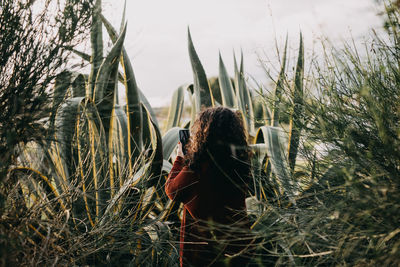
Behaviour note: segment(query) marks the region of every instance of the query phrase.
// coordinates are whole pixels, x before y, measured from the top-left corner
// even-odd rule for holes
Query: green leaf
[[[158,188],[163,185],[162,181],[160,181],[162,172],[163,164],[163,145],[162,140],[161,133],[159,129],[152,120],[150,115],[146,109],[148,116],[148,117],[151,122],[152,131],[153,135],[152,137],[153,143],[152,141],[153,147],[153,152],[150,171],[150,178],[147,184],[148,187],[152,186],[156,186]]]
[[[178,127],[174,127],[174,128],[169,129],[164,135],[162,138],[163,150],[163,156],[164,160],[169,160],[169,159],[177,144],[179,140],[179,130],[183,128]]]
[[[63,71],[56,77],[55,82],[54,92],[53,99],[52,113],[50,119],[50,128],[53,129],[55,119],[57,111],[60,105],[64,100],[67,94],[70,84],[71,76],[72,76],[71,72],[67,71]]]
[[[142,130],[143,136],[143,148],[147,150],[148,149],[153,149],[154,147],[153,142],[154,142],[152,130],[151,125],[151,118],[146,109],[143,103],[141,103],[141,107],[143,116],[142,120],[143,122]]]
[[[300,140],[301,132],[304,118],[303,97],[304,68],[304,51],[302,34],[300,32],[300,38],[299,51],[297,63],[295,71],[294,85],[293,94],[293,111],[290,122],[289,131],[288,155],[288,159],[291,172],[293,173],[296,161],[297,154]]]
[[[95,93],[93,97],[98,108],[99,113],[102,119],[105,132],[107,140],[109,139],[110,129],[110,117],[111,117],[114,104],[114,95],[116,88],[118,85],[118,70],[119,60],[126,32],[126,26],[123,32],[114,45],[110,52],[104,60],[99,70],[98,75],[96,81]]]
[[[292,198],[298,191],[298,184],[292,181],[286,153],[287,141],[286,135],[282,129],[279,127],[264,126],[259,128],[256,137],[256,143],[264,143],[266,147],[268,159],[271,165],[271,169],[279,183],[282,188],[283,193]]]
[[[94,10],[92,15],[91,38],[91,46],[92,50],[91,61],[91,70],[89,78],[88,96],[91,97],[94,93],[96,82],[96,78],[100,69],[103,59],[103,47],[102,28],[102,24],[100,19],[102,0],[96,0],[94,7]]]
[[[140,106],[140,101],[147,103],[141,98],[145,97],[140,97],[141,93],[137,85],[131,62],[127,53],[123,46],[122,53],[121,64],[124,70],[124,83],[126,91],[126,114],[128,114],[128,130],[130,134],[129,143],[130,155],[132,155],[132,160],[136,161],[143,148],[143,135],[142,131],[143,125],[143,117],[142,110]],[[118,40],[118,35],[116,31],[109,21],[103,16],[101,16],[102,21],[111,39],[114,43]]]
[[[72,78],[72,97],[85,97],[86,91],[86,80],[84,75],[80,73],[76,73],[75,77]]]
[[[170,129],[170,128],[179,126],[180,121],[182,114],[184,106],[184,97],[185,89],[190,85],[183,85],[178,88],[173,94],[171,104],[169,110],[166,124],[165,129],[166,130]]]
[[[73,159],[72,151],[73,137],[75,133],[75,127],[78,120],[80,106],[83,105],[84,99],[83,97],[78,97],[69,99],[62,105],[57,113],[55,120],[56,134],[57,145],[60,147],[59,151],[64,163],[65,163],[64,172],[66,173],[65,177],[69,178],[76,170],[73,164],[74,160]]]
[[[282,63],[279,75],[275,87],[275,94],[274,96],[275,100],[273,110],[271,126],[275,127],[279,126],[279,105],[281,101],[281,97],[283,89],[285,77],[285,73],[286,63],[288,38],[286,36],[286,38],[283,57],[282,59]]]
[[[244,74],[244,66],[243,53],[241,53],[240,71],[238,68],[235,55],[234,57],[235,79],[235,84],[236,94],[238,101],[239,108],[242,112],[244,119],[245,125],[250,135],[253,136],[255,135],[255,119],[253,105],[251,96],[250,91],[246,85]]]
[[[123,30],[124,24],[125,24],[126,10],[126,0],[124,2],[123,14],[122,12],[123,15],[122,16],[120,28],[120,34]]]
[[[115,185],[115,187],[121,187],[124,181],[124,177],[128,176],[130,156],[129,154],[128,143],[129,138],[128,131],[128,123],[126,114],[121,106],[117,105],[114,108],[115,119],[114,120],[113,143],[113,154],[115,157],[115,162],[114,166],[115,170],[115,175],[118,179],[118,185]]]
[[[228,74],[220,53],[219,54],[219,84],[221,92],[222,100],[222,104],[225,106],[233,108],[238,108],[238,102],[234,92],[232,84],[230,78]]]
[[[72,48],[71,49],[67,48],[70,50],[75,53],[75,54],[79,56],[84,60],[88,62],[92,61],[91,60],[91,56],[90,55]]]
[[[168,161],[164,159],[163,161],[162,170],[163,171],[166,173],[169,173],[170,172],[172,168],[172,164]]]
[[[159,128],[159,126],[157,118],[153,109],[147,99],[143,93],[139,88],[138,90],[139,98],[140,100],[144,105],[149,113],[151,117],[152,122]]]
[[[211,90],[209,86],[207,78],[204,69],[196,52],[191,37],[189,27],[188,30],[188,47],[191,64],[193,73],[194,83],[194,89],[196,113],[200,112],[203,107],[210,107],[214,105],[214,102]]]

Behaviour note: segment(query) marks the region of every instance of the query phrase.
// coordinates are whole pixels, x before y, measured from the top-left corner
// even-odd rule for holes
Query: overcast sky
[[[259,63],[259,55],[265,61],[264,53],[271,59],[276,58],[275,41],[282,46],[287,32],[292,48],[296,50],[300,29],[304,35],[306,51],[310,52],[317,44],[320,36],[327,36],[335,43],[339,43],[344,39],[348,39],[351,35],[359,42],[363,42],[363,37],[367,36],[371,27],[382,27],[382,18],[377,15],[378,11],[374,0],[209,0],[196,1],[192,0],[127,0],[127,8],[126,17],[128,24],[125,46],[132,62],[138,85],[145,93],[152,105],[159,106],[169,103],[173,91],[182,84],[192,82],[192,73],[187,48],[187,29],[189,25],[195,47],[208,77],[218,75],[218,55],[220,51],[230,74],[233,75],[233,50],[239,55],[241,48],[244,54],[246,73],[261,83],[266,83],[267,79]],[[105,0],[103,4],[103,13],[118,29],[122,18],[123,0]]]

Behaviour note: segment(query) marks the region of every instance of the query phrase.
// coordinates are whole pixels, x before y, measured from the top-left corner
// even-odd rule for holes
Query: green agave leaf
[[[220,52],[219,55],[219,83],[222,99],[222,104],[225,106],[233,108],[238,108],[238,102],[234,92],[233,87],[231,81],[224,64]]]
[[[92,61],[91,60],[91,56],[88,54],[81,51],[75,50],[77,49],[74,49],[70,48],[72,49],[66,48],[68,49],[80,57],[84,60],[88,62]]]
[[[126,114],[121,106],[117,105],[114,108],[115,119],[114,122],[115,123],[113,139],[113,154],[115,158],[115,162],[114,166],[115,170],[115,177],[118,177],[118,184],[115,184],[115,187],[119,187],[123,185],[124,181],[124,178],[129,176],[129,159],[130,161],[128,146],[128,142],[129,138],[128,133],[128,122]]]
[[[126,32],[126,26],[123,32],[114,45],[110,52],[104,60],[100,68],[97,76],[95,89],[95,93],[93,97],[98,108],[98,111],[102,119],[105,132],[107,140],[109,139],[110,129],[110,120],[114,104],[114,95],[116,88],[118,84],[117,78],[118,74],[118,64]]]
[[[256,137],[256,143],[265,143],[268,157],[268,159],[271,165],[271,169],[279,183],[282,187],[282,192],[292,199],[293,196],[298,193],[298,184],[292,181],[286,153],[287,141],[286,136],[284,132],[281,128],[277,127],[264,126],[259,128]]]
[[[68,71],[64,71],[57,75],[57,76],[55,80],[54,93],[53,97],[52,112],[50,119],[50,128],[53,129],[55,121],[57,111],[60,105],[64,100],[67,94],[70,84],[72,74]]]
[[[177,144],[179,140],[179,130],[183,128],[178,127],[174,127],[174,128],[169,129],[164,135],[162,138],[163,150],[163,158],[168,161]]]
[[[145,149],[149,149],[153,150],[155,147],[155,141],[153,137],[154,136],[152,127],[151,126],[151,118],[148,113],[143,103],[141,103],[141,107],[143,116],[142,120],[143,120],[142,132],[143,134],[143,148]]]
[[[99,115],[95,106],[90,100],[85,101],[84,97],[70,98],[61,106],[56,118],[56,158],[59,162],[60,168],[65,173],[60,175],[68,180],[65,182],[71,186],[81,185],[82,196],[72,203],[72,211],[75,218],[82,218],[86,215],[93,226],[94,211],[97,217],[101,214],[108,195],[107,190],[109,186],[105,181],[107,174],[106,166],[108,166],[108,160],[105,152],[106,148],[105,136]],[[75,177],[80,177],[81,182],[71,180]]]
[[[246,85],[244,74],[244,68],[243,51],[241,54],[240,71],[238,68],[235,55],[234,57],[235,79],[235,84],[236,94],[238,101],[239,108],[242,112],[245,118],[244,121],[250,135],[253,136],[255,135],[255,124],[254,119],[255,121],[252,99],[250,91]]]
[[[289,132],[288,155],[288,159],[291,172],[293,173],[296,161],[300,139],[302,127],[304,116],[303,111],[303,92],[304,70],[304,51],[302,34],[300,32],[300,38],[299,51],[295,73],[293,95],[293,110],[292,117],[290,121]]]
[[[168,114],[167,121],[165,128],[167,130],[173,127],[175,127],[179,126],[180,121],[184,106],[184,97],[185,89],[190,85],[184,85],[182,86],[181,86],[174,92]]]
[[[147,181],[146,186],[149,187],[159,184],[161,172],[163,161],[163,154],[162,139],[160,131],[156,124],[152,120],[150,113],[142,102],[142,111],[145,116],[143,119],[144,123],[143,134],[143,140],[147,142],[145,148],[152,154],[149,156],[149,160],[151,163],[151,167],[149,170],[148,175],[149,179]]]
[[[139,88],[138,91],[140,100],[146,108],[151,117],[152,122],[159,128],[159,126],[157,118],[153,109],[147,99],[143,93]]]
[[[85,75],[84,75],[80,73],[76,73],[74,78],[74,76],[73,75],[72,82],[72,97],[85,97],[86,89],[86,80]]]
[[[193,44],[189,28],[188,29],[188,47],[191,64],[193,72],[194,83],[194,89],[196,113],[200,112],[203,107],[210,107],[214,105],[214,102],[211,90],[209,86],[207,78],[204,69],[196,52]]]
[[[124,47],[122,47],[122,53],[121,64],[124,70],[123,81],[126,91],[126,114],[128,114],[128,130],[130,134],[130,137],[128,142],[130,151],[129,152],[132,157],[133,161],[136,161],[140,154],[143,148],[143,135],[142,131],[143,125],[143,117],[142,110],[140,106],[140,101],[144,102],[143,97],[141,97],[141,93],[137,85],[131,62],[127,53]],[[111,24],[105,17],[101,15],[102,21],[112,41],[113,41],[115,44],[118,38],[118,34],[114,27]]]
[[[267,107],[265,101],[261,98],[258,96],[257,96],[252,99],[253,112],[254,116],[253,122],[254,121],[255,128],[258,127],[264,126],[266,123],[267,125],[270,118],[268,115]]]
[[[284,84],[286,63],[288,38],[286,37],[285,45],[284,50],[280,72],[275,87],[275,100],[273,110],[271,126],[275,127],[279,126],[279,106],[281,99],[282,92]]]
[[[93,99],[95,100],[96,104],[105,99],[103,98],[109,97],[110,92],[113,96],[114,94],[116,81],[118,70],[118,65],[119,59],[121,55],[122,48],[126,32],[126,26],[121,35],[115,43],[110,52],[104,60],[100,67],[96,80],[95,93],[94,91]]]
[[[71,174],[75,172],[75,168],[73,164],[74,160],[76,162],[73,158],[72,151],[73,137],[75,133],[75,129],[76,125],[79,115],[79,106],[83,105],[84,99],[83,97],[78,97],[69,99],[62,105],[57,113],[55,120],[57,146],[59,147],[60,155],[63,161],[65,176],[68,180]]]
[[[172,168],[172,164],[168,161],[164,159],[163,161],[162,170],[163,171],[167,173],[169,173],[170,172]]]
[[[163,164],[163,146],[161,133],[159,129],[152,120],[148,112],[147,113],[153,130],[153,134],[152,138],[153,142],[153,152],[151,164],[150,174],[150,178],[147,184],[148,187],[152,186],[156,186],[158,188],[164,184],[165,183],[160,182]]]
[[[125,24],[126,10],[126,0],[124,2],[123,14],[122,12],[123,15],[122,16],[120,28],[120,34],[123,30],[124,24]]]
[[[102,28],[102,24],[100,19],[102,0],[96,0],[92,17],[91,36],[91,46],[92,50],[91,61],[91,70],[89,78],[88,95],[91,98],[94,93],[96,81],[96,78],[100,69],[103,59],[103,47]]]
[[[91,56],[83,52],[73,49],[66,48],[70,50],[79,56],[84,60],[88,62],[90,62]],[[122,83],[124,83],[124,76],[120,71],[118,74],[118,80]]]

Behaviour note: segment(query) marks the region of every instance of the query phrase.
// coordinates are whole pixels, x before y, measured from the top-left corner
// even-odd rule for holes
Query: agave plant
[[[304,78],[304,52],[302,36],[300,34],[300,41],[298,57],[291,91],[293,95],[293,109],[290,121],[289,131],[285,131],[280,125],[279,118],[280,112],[279,108],[284,88],[286,84],[287,40],[285,45],[282,64],[275,88],[273,106],[269,107],[266,101],[248,88],[244,75],[243,57],[241,53],[240,69],[234,56],[234,73],[233,84],[220,54],[219,59],[219,75],[218,79],[221,98],[221,103],[215,100],[203,67],[194,47],[191,36],[188,30],[188,42],[189,54],[193,72],[194,83],[181,86],[174,92],[166,125],[167,132],[163,138],[164,149],[164,160],[168,161],[170,155],[178,141],[178,129],[190,127],[187,122],[180,122],[185,104],[184,99],[185,91],[187,92],[191,101],[191,124],[196,114],[204,107],[220,105],[239,110],[242,115],[255,155],[253,159],[255,176],[260,178],[255,180],[253,193],[260,199],[268,197],[264,190],[273,184],[275,194],[279,197],[290,197],[294,202],[294,196],[299,193],[298,181],[293,179],[302,125],[303,82]],[[263,122],[258,128],[254,127],[259,123],[261,117]],[[272,174],[275,179],[270,179]],[[270,120],[264,119],[270,117]]]
[[[90,60],[91,70],[89,75],[65,71],[58,76],[54,90],[54,106],[63,103],[51,116],[49,126],[55,134],[44,144],[38,144],[30,149],[26,149],[21,157],[21,165],[11,172],[30,176],[20,184],[28,207],[46,206],[43,212],[44,218],[50,219],[60,212],[67,212],[70,216],[67,224],[79,232],[96,231],[116,221],[129,218],[132,230],[138,241],[130,249],[132,257],[139,258],[137,251],[143,249],[143,238],[149,240],[160,231],[169,231],[167,226],[154,226],[155,219],[162,220],[171,214],[167,211],[172,207],[171,201],[166,201],[164,196],[158,192],[163,165],[166,172],[170,166],[163,163],[163,153],[162,140],[155,115],[145,96],[137,86],[131,63],[123,45],[126,32],[126,24],[123,18],[119,34],[101,14],[101,0],[96,0],[91,31],[92,54],[90,56],[80,51],[73,51],[85,60]],[[113,45],[109,53],[103,57],[103,43],[102,30],[103,24],[107,30]],[[125,89],[126,105],[122,106],[119,102],[119,82]],[[32,229],[40,236],[44,237],[42,225],[32,225]],[[123,71],[119,72],[119,65]]]
[[[163,139],[163,144],[168,143],[166,152],[172,152],[178,141],[178,130],[181,128],[188,128],[193,122],[196,116],[203,108],[221,105],[240,110],[244,120],[247,131],[254,136],[255,132],[254,128],[253,109],[253,105],[250,91],[247,86],[244,75],[243,56],[241,54],[240,70],[235,59],[235,78],[232,80],[229,76],[221,56],[219,58],[219,74],[218,81],[222,103],[220,103],[214,98],[209,81],[195,49],[193,43],[189,28],[188,30],[188,48],[193,74],[193,84],[188,84],[180,86],[173,94],[172,100],[167,119],[166,128],[166,133]],[[181,120],[185,104],[185,91],[188,95],[188,99],[190,100],[191,114],[190,122],[182,122]],[[164,154],[164,159],[169,160],[169,154]]]

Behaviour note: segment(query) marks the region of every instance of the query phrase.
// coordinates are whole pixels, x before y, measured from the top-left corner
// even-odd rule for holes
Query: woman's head
[[[217,175],[220,181],[225,180],[232,180],[236,183],[241,183],[248,176],[249,168],[249,158],[246,132],[240,114],[224,107],[207,108],[199,114],[192,127],[191,132],[192,132],[190,140],[186,147],[187,151],[185,158],[187,165],[194,170],[199,170],[202,162],[209,162],[213,173]]]

